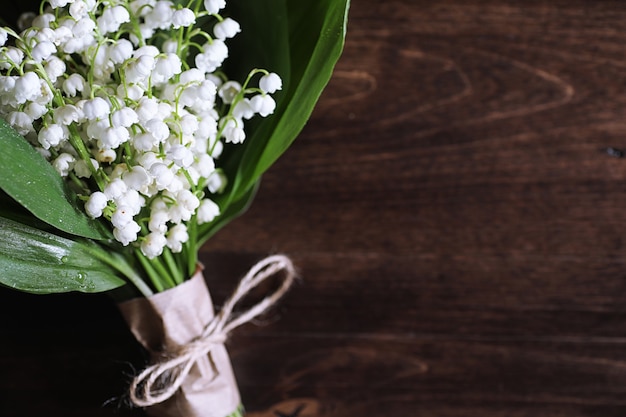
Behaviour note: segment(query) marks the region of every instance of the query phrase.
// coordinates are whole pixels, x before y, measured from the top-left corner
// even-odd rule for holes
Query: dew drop
[[[61,262],[63,263],[67,263],[69,260],[70,259],[66,256],[64,256],[61,258]]]

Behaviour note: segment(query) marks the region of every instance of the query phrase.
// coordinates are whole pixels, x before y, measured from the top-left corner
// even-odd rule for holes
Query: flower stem
[[[158,274],[153,267],[149,261],[140,251],[136,251],[136,255],[140,262],[144,270],[150,279],[157,292],[161,292],[165,289]]]
[[[142,264],[146,272],[157,289],[158,292],[160,292],[176,286],[176,282],[172,275],[168,270],[168,269],[163,263],[163,259],[159,257],[153,259],[149,259],[138,249],[135,254]]]
[[[183,274],[181,271],[179,266],[175,260],[170,250],[166,249],[163,252],[163,257],[169,269],[171,275],[176,285],[181,284],[184,280]]]
[[[90,251],[94,257],[108,264],[119,272],[125,277],[146,297],[153,295],[153,291],[149,287],[143,280],[120,254],[113,252],[107,251],[103,248],[95,244],[90,246]]]
[[[189,223],[188,227],[188,231],[189,239],[186,246],[187,251],[186,255],[188,272],[189,276],[193,275],[195,271],[198,261],[197,234],[197,220],[195,216]]]

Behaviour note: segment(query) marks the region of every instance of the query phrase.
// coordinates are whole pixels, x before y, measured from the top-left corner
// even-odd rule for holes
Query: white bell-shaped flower
[[[108,200],[105,194],[99,191],[96,191],[90,195],[88,199],[85,203],[85,209],[88,215],[93,218],[97,218],[101,216],[108,203]]]
[[[209,199],[203,199],[200,205],[197,210],[197,219],[199,224],[207,223],[211,221],[217,217],[220,213],[219,207],[216,203]]]
[[[156,185],[158,190],[162,190],[167,189],[174,179],[174,172],[168,166],[163,163],[156,162],[152,165],[149,170],[150,173],[154,179]]]
[[[43,64],[44,69],[48,75],[48,76],[53,83],[57,81],[57,79],[66,73],[66,64],[59,58],[55,56],[49,56]]]
[[[25,136],[34,131],[33,120],[27,113],[19,111],[14,111],[7,114],[6,120],[20,135]]]
[[[74,97],[78,92],[82,92],[85,88],[86,81],[81,75],[77,73],[73,73],[62,83],[62,88],[66,95],[70,97]]]
[[[226,18],[220,22],[216,23],[213,30],[214,34],[217,39],[223,40],[234,37],[235,35],[241,31],[239,23],[231,18]]]
[[[74,0],[49,0],[50,7],[53,9],[64,7],[69,4],[74,2]]]
[[[133,51],[133,46],[131,42],[125,39],[119,39],[112,45],[108,49],[108,56],[110,60],[116,64],[120,64],[132,57]]]
[[[218,94],[225,104],[231,104],[239,93],[243,87],[236,81],[229,81],[219,87]]]
[[[146,25],[152,28],[165,29],[171,25],[173,16],[174,10],[172,2],[165,0],[161,0],[156,2],[151,11],[145,15],[144,20]]]
[[[78,107],[71,104],[68,104],[63,106],[55,108],[53,112],[53,117],[54,121],[58,124],[67,126],[74,122],[80,121],[84,114]]]
[[[170,219],[169,215],[167,210],[156,210],[152,207],[150,217],[148,224],[148,229],[152,232],[166,233],[167,229],[167,223]]]
[[[36,102],[31,102],[24,108],[24,112],[33,120],[36,120],[41,118],[43,116],[48,112],[48,108],[46,106]]]
[[[259,81],[259,87],[263,92],[267,93],[272,94],[277,91],[282,89],[282,81],[279,75],[275,73],[269,73],[261,77]]]
[[[128,107],[124,107],[120,109],[113,112],[111,116],[111,125],[114,127],[123,127],[127,128],[140,121],[137,114],[132,108]]]
[[[45,126],[39,131],[38,136],[38,141],[44,149],[48,149],[51,147],[56,147],[66,138],[65,134],[66,134],[62,126],[57,124],[52,124]]]
[[[109,200],[116,200],[120,198],[123,194],[127,192],[128,188],[125,182],[120,178],[115,178],[105,186],[104,193]]]
[[[194,161],[194,155],[190,149],[183,145],[178,144],[172,146],[167,153],[167,157],[173,161],[177,165],[184,168],[189,167]]]
[[[78,178],[90,178],[92,175],[92,171],[89,165],[95,170],[97,170],[99,166],[98,162],[95,159],[91,158],[88,162],[82,159],[77,160],[74,166],[74,172]]]
[[[92,34],[96,27],[96,23],[90,17],[86,16],[78,20],[71,28],[74,35],[74,39],[79,40],[83,39],[88,36]]]
[[[131,212],[133,216],[139,213],[145,204],[145,198],[136,190],[132,189],[128,189],[123,195],[119,197],[115,200],[116,204],[124,206],[128,208]]]
[[[154,69],[155,58],[149,55],[141,55],[136,59],[128,64],[125,69],[125,74],[127,82],[132,83],[142,83],[146,81],[151,74]]]
[[[122,228],[128,224],[133,221],[134,213],[130,206],[123,205],[118,205],[111,217],[111,221],[114,227],[118,228]]]
[[[196,162],[192,166],[198,171],[200,176],[204,178],[208,178],[215,170],[215,162],[213,158],[209,155],[205,153],[199,155]]]
[[[123,127],[115,127],[111,126],[102,130],[102,132],[98,139],[98,146],[102,148],[109,149],[117,149],[121,145],[129,140],[130,136],[129,130]]]
[[[67,176],[73,168],[75,162],[75,158],[73,155],[66,153],[61,153],[53,162],[53,166],[59,174],[63,177]]]
[[[243,98],[245,99],[239,100],[233,109],[233,113],[232,113],[235,118],[244,119],[249,119],[253,117],[255,113],[255,111],[252,106],[250,100],[247,98]]]
[[[149,120],[145,123],[144,127],[146,131],[153,135],[159,142],[163,142],[168,138],[170,134],[170,130],[167,124],[161,120],[156,118],[154,118]]]
[[[120,5],[105,8],[101,15],[97,19],[97,25],[101,33],[105,34],[118,31],[118,30],[122,24],[130,21],[130,15],[128,11],[124,6]]]
[[[32,57],[35,62],[40,63],[48,58],[56,52],[56,46],[52,42],[48,41],[43,41],[45,42],[40,42],[32,49],[31,54]]]
[[[267,117],[269,115],[273,113],[276,107],[276,103],[274,99],[269,95],[265,94],[266,95],[260,94],[255,96],[250,99],[250,103],[252,108],[256,112],[263,117]]]
[[[14,89],[14,98],[17,103],[21,104],[27,102],[25,101],[34,100],[40,93],[41,95],[39,78],[36,73],[32,72],[26,72],[24,75],[20,76],[15,80]]]
[[[182,251],[182,244],[187,242],[189,240],[189,236],[187,231],[187,227],[183,224],[177,224],[170,229],[167,234],[167,247],[174,253],[178,253]]]
[[[109,115],[111,109],[110,105],[107,101],[100,97],[95,97],[92,99],[86,100],[83,105],[82,108],[84,116],[87,120],[98,120],[103,118]]]
[[[132,242],[136,241],[141,228],[138,223],[134,221],[131,221],[121,227],[115,227],[113,231],[114,236],[116,240],[120,242],[124,246],[126,246]]]
[[[90,6],[87,2],[80,0],[75,0],[71,5],[69,9],[69,13],[73,18],[77,20],[82,18],[88,15],[88,13],[92,10]]]
[[[173,12],[171,24],[174,29],[177,29],[181,27],[187,27],[192,25],[195,23],[196,19],[195,13],[189,8],[182,8]]]
[[[204,0],[204,6],[208,13],[211,14],[217,14],[222,9],[226,6],[226,1],[224,0]]]
[[[246,136],[245,132],[242,126],[243,122],[240,120],[229,119],[226,123],[222,131],[222,135],[227,143],[234,143],[236,144],[241,143],[245,140]]]
[[[6,43],[8,39],[8,33],[5,29],[1,28],[0,29],[0,46],[4,46]]]
[[[152,177],[144,167],[138,165],[135,166],[129,171],[123,174],[122,179],[126,184],[129,189],[140,191],[152,183]]]
[[[3,52],[3,58],[1,62],[1,68],[5,69],[9,69],[13,67],[19,67],[23,61],[24,57],[24,53],[20,50],[14,47],[6,47]]]
[[[161,255],[167,243],[167,240],[164,234],[160,232],[151,232],[142,239],[140,246],[142,253],[149,259],[153,259]]]

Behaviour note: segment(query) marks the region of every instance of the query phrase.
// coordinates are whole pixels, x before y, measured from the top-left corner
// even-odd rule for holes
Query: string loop
[[[296,276],[295,269],[290,259],[284,255],[272,255],[260,261],[251,268],[240,282],[234,292],[221,309],[205,327],[201,335],[188,343],[180,347],[174,352],[168,352],[169,357],[144,369],[132,382],[130,388],[130,399],[136,406],[146,407],[163,402],[172,396],[182,384],[196,361],[200,358],[209,354],[213,347],[224,343],[232,331],[238,327],[254,319],[275,304],[287,291],[292,284]],[[235,306],[254,288],[270,277],[281,271],[285,272],[283,281],[276,290],[248,309],[238,314],[233,313]]]

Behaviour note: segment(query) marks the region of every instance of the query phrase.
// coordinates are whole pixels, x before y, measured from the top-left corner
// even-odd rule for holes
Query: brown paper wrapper
[[[139,298],[118,304],[122,313],[136,339],[150,352],[153,361],[158,361],[167,352],[172,352],[199,336],[205,327],[214,316],[212,301],[200,269],[191,279],[173,288],[146,298]],[[194,364],[182,385],[170,399],[146,408],[147,414],[154,417],[226,417],[236,411],[240,405],[240,397],[228,355],[224,345],[216,345],[207,356],[201,358]]]

